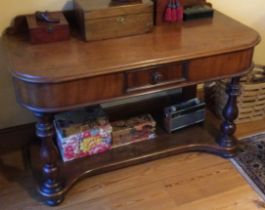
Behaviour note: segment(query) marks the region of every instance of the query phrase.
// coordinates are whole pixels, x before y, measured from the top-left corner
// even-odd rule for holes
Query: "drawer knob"
[[[152,75],[152,84],[156,84],[162,81],[163,79],[163,74],[162,74],[159,72],[154,72]]]
[[[124,23],[125,22],[125,18],[123,17],[117,17],[116,20],[118,23]]]

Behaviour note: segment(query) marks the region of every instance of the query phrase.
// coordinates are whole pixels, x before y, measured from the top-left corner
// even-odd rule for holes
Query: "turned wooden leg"
[[[54,130],[52,122],[52,116],[40,113],[35,113],[36,118],[37,116],[38,121],[36,125],[36,135],[40,138],[41,142],[40,157],[43,163],[42,172],[43,176],[43,180],[40,184],[39,189],[40,194],[44,197],[47,204],[51,206],[57,205],[63,201],[63,197],[62,193],[63,186],[62,182],[59,177],[58,157],[58,152],[53,142]]]
[[[239,95],[240,91],[239,80],[241,79],[238,77],[234,77],[236,78],[232,78],[230,84],[227,85],[226,94],[227,92],[228,98],[225,108],[224,106],[223,114],[224,120],[222,123],[220,128],[221,132],[220,136],[217,139],[218,144],[223,147],[229,150],[229,153],[224,155],[226,157],[231,157],[235,155],[236,149],[236,145],[237,143],[235,138],[233,134],[234,134],[236,130],[236,126],[234,122],[238,115],[237,100],[237,96]]]

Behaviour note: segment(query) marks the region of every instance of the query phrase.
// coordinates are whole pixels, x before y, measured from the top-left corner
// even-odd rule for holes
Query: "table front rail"
[[[110,100],[157,92],[164,90],[187,86],[211,80],[216,80],[233,76],[240,76],[246,73],[252,67],[252,61],[253,47],[246,50],[196,59],[188,61],[178,62],[156,66],[152,66],[148,68],[128,71],[68,81],[56,83],[33,83],[14,78],[15,89],[18,102],[27,108],[33,111],[44,112],[56,112],[81,107],[92,104],[103,102]]]

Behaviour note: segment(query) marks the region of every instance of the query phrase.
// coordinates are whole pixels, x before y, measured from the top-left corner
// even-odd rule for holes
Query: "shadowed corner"
[[[1,182],[1,188],[5,188],[5,183],[15,183],[19,185],[20,186],[20,190],[25,192],[32,198],[37,202],[43,202],[43,200],[37,191],[36,187],[35,189],[36,184],[31,171],[29,164],[29,151],[25,145],[24,147],[19,150],[17,150],[10,152],[6,154],[1,154],[0,159],[0,168],[1,174],[0,172]]]
[[[16,16],[11,22],[10,26],[4,30],[3,34],[1,35],[5,34],[9,34],[11,35],[19,33],[26,33],[28,32],[27,27],[27,23],[24,15],[18,15],[20,16]]]
[[[64,11],[72,10],[73,8],[73,0],[70,0],[66,1],[66,2],[62,9]]]

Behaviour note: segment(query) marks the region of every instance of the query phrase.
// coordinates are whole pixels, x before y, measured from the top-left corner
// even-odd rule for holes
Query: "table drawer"
[[[152,88],[169,85],[173,85],[187,80],[188,70],[188,64],[185,62],[181,63],[173,63],[165,65],[157,66],[153,68],[149,69],[145,69],[137,70],[126,72],[126,93],[130,92],[139,91]]]

